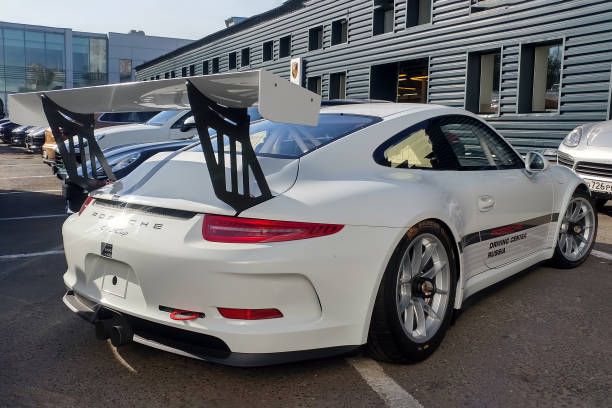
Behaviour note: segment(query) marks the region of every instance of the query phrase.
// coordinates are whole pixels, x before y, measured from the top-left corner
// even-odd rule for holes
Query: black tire
[[[603,211],[605,206],[608,201],[608,199],[606,198],[599,198],[595,200],[595,207],[599,212]]]
[[[457,279],[456,255],[453,249],[453,241],[442,227],[436,221],[426,220],[411,228],[396,249],[388,265],[380,284],[372,315],[368,338],[368,350],[372,357],[381,361],[396,363],[413,363],[421,361],[430,356],[437,348],[441,342],[451,322],[453,310]],[[414,240],[423,234],[432,234],[442,242],[447,255],[450,274],[450,283],[448,301],[441,324],[434,336],[427,341],[422,343],[415,342],[405,333],[398,314],[397,297],[397,282],[400,271],[400,263],[404,254]]]
[[[561,249],[561,243],[558,237],[554,253],[550,263],[552,266],[561,269],[569,269],[577,267],[584,263],[589,256],[594,246],[597,235],[598,222],[597,211],[595,203],[591,196],[583,190],[578,190],[573,194],[572,199],[577,198],[583,198],[590,204],[594,215],[594,223],[593,227],[594,229],[593,236],[587,251],[579,259],[573,260],[566,258]],[[566,209],[559,217],[559,227],[560,229],[564,218]]]

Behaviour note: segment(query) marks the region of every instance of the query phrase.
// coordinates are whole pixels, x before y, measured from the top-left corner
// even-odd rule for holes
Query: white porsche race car
[[[525,161],[504,139],[481,119],[463,110],[435,105],[403,104],[343,104],[320,108],[320,97],[263,70],[9,96],[12,120],[50,126],[55,131],[95,140],[87,130],[90,116],[85,112],[150,109],[192,109],[201,143],[181,150],[157,154],[126,177],[93,192],[79,212],[66,219],[63,232],[68,269],[63,278],[68,290],[63,300],[70,309],[96,325],[97,334],[117,346],[133,341],[187,356],[237,366],[273,364],[348,352],[366,344],[374,357],[391,362],[415,362],[427,358],[441,342],[454,314],[468,296],[545,259],[562,268],[576,267],[588,257],[596,238],[597,216],[586,184],[567,167],[550,166],[539,153],[529,153]],[[249,124],[246,108],[257,105],[264,120]],[[208,138],[209,127],[217,131],[218,138]],[[92,155],[104,163],[94,144]]]

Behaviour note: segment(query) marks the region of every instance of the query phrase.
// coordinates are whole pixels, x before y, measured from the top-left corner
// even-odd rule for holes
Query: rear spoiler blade
[[[90,114],[100,112],[124,112],[181,109],[190,109],[190,104],[186,87],[186,81],[190,82],[197,90],[219,105],[232,108],[258,107],[260,114],[266,119],[277,122],[310,125],[317,125],[321,98],[322,97],[264,70],[233,73],[118,84],[62,90],[14,94],[8,95],[8,105],[10,109],[10,120],[16,123],[46,127],[50,125],[42,107],[41,96],[45,95],[64,109],[78,114]]]
[[[320,96],[264,70],[119,84],[51,91],[8,95],[11,122],[51,127],[71,181],[88,190],[98,187],[95,162],[97,158],[110,181],[115,178],[94,136],[94,112],[123,112],[180,109],[192,109],[211,180],[217,197],[240,212],[272,197],[268,186],[250,141],[248,107],[257,107],[263,118],[277,122],[313,126],[317,124],[321,101]],[[209,128],[229,138],[229,151],[224,150],[223,138],[217,138],[219,155],[215,153],[208,133]],[[73,136],[78,136],[80,157],[83,177],[77,174],[77,157],[72,140]],[[83,140],[87,140],[91,163],[91,178],[86,170]],[[221,151],[230,155],[230,180],[226,180],[224,157]],[[239,178],[237,167],[237,142],[241,149],[242,174]],[[251,174],[255,179],[259,192],[252,192],[248,185]],[[68,149],[63,142],[64,138],[68,139]]]

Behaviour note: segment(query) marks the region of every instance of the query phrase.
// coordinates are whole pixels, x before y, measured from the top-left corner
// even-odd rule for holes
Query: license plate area
[[[603,181],[597,180],[585,179],[585,181],[590,190],[605,193],[612,194],[612,182]]]
[[[86,259],[86,267],[87,275],[91,276],[100,291],[122,298],[126,298],[127,288],[132,274],[132,270],[127,264],[114,260],[91,254]]]

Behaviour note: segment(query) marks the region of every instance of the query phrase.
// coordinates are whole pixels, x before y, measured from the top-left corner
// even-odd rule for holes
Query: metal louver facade
[[[420,0],[387,0],[392,7],[391,29],[377,36],[373,34],[375,10],[384,0],[289,0],[279,7],[223,30],[137,67],[137,80],[149,80],[173,71],[180,75],[182,68],[195,66],[195,75],[203,74],[203,62],[211,66],[213,58],[219,58],[219,72],[229,72],[229,54],[235,52],[238,58],[236,70],[265,69],[288,78],[291,58],[302,57],[302,86],[306,86],[308,78],[321,76],[321,93],[324,98],[330,97],[330,74],[346,73],[345,93],[347,98],[365,99],[375,95],[380,81],[372,81],[372,66],[416,60],[428,60],[427,102],[457,107],[467,106],[468,55],[494,49],[501,53],[498,113],[482,116],[520,150],[556,148],[564,136],[579,124],[610,119],[612,56],[612,2],[603,0],[433,0],[429,2],[430,22],[412,26],[414,7]],[[527,68],[522,68],[521,54],[527,45],[554,42],[561,45],[561,59],[558,110],[542,113],[519,113],[520,92],[525,92],[520,83]],[[332,22],[347,19],[347,42],[332,45]],[[309,29],[323,26],[323,48],[309,51]],[[291,35],[290,56],[279,58],[279,39]],[[272,59],[264,62],[262,52],[264,43],[273,41]],[[249,48],[249,65],[242,66],[241,50]]]

